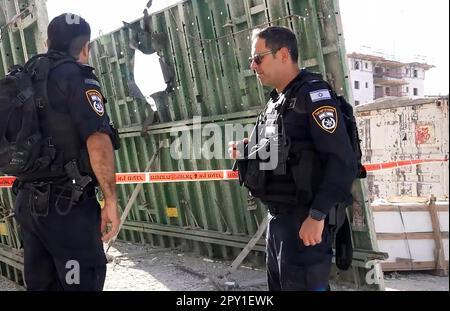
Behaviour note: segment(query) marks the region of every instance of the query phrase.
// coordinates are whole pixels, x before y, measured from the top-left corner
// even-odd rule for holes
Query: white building
[[[389,96],[400,97],[407,97],[415,99],[424,97],[424,88],[425,72],[435,66],[422,63],[403,63],[386,59],[385,58],[371,55],[353,53],[348,55],[348,59],[353,92],[356,107],[359,104],[370,102],[376,99]]]

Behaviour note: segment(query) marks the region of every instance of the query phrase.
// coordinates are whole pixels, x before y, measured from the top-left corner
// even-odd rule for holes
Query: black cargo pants
[[[329,280],[333,254],[332,247],[333,240],[328,225],[326,225],[322,236],[322,242],[318,245],[306,247],[299,237],[299,233],[302,223],[308,216],[308,211],[281,207],[269,206],[270,219],[267,231],[266,244],[266,255],[267,267],[268,287],[270,291],[324,291],[329,290]]]
[[[84,194],[80,202],[69,209],[70,199],[66,198],[56,191],[52,189],[50,193],[48,213],[46,216],[37,216],[31,209],[33,197],[30,189],[20,189],[15,204],[15,217],[19,224],[24,250],[24,277],[27,290],[32,291],[99,291],[103,289],[106,273],[106,258],[101,240],[100,225],[100,207],[97,201],[93,190]]]

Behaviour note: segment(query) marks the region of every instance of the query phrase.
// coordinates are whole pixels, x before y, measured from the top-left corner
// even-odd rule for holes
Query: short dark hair
[[[77,57],[86,43],[90,41],[91,33],[90,25],[81,17],[77,15],[69,13],[65,13],[54,18],[50,23],[47,29],[47,32],[49,44],[48,49],[69,53],[72,57]]]
[[[270,49],[274,53],[285,46],[288,49],[292,59],[296,63],[298,63],[299,52],[298,51],[298,44],[297,39],[295,35],[289,28],[277,26],[271,26],[261,30],[259,29],[254,30],[253,35],[253,40],[257,38],[264,39],[265,41],[266,47]]]

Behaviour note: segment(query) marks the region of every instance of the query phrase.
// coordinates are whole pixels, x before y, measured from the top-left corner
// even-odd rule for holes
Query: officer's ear
[[[81,62],[83,64],[87,64],[89,60],[89,41],[87,41],[84,45],[80,53],[79,58],[79,62]]]
[[[279,52],[281,56],[282,63],[285,64],[289,62],[290,60],[290,53],[288,48],[286,47],[282,47],[284,48],[281,48]]]
[[[82,50],[85,55],[88,56],[89,56],[89,41],[87,41],[83,47],[83,50]]]

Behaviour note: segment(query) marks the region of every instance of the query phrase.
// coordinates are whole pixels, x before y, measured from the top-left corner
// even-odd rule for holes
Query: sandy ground
[[[226,274],[230,263],[215,261],[193,255],[166,249],[153,249],[145,246],[135,245],[128,243],[116,243],[108,253],[110,261],[108,268],[105,286],[105,291],[202,291],[231,290],[242,291],[267,290],[264,270],[260,270],[242,267],[232,274]],[[449,278],[434,276],[426,272],[420,273],[401,272],[403,273],[385,273],[385,280],[386,290],[391,291],[449,291]],[[12,283],[0,277],[0,291],[16,291],[20,289]],[[334,285],[333,289],[340,289]]]
[[[200,258],[193,255],[165,249],[155,249],[124,243],[117,243],[108,253],[112,259],[108,266],[105,290],[152,290],[173,291],[206,291],[236,289],[245,290],[266,290],[265,277],[265,271],[242,267],[234,274],[227,274],[228,264],[204,258]]]

